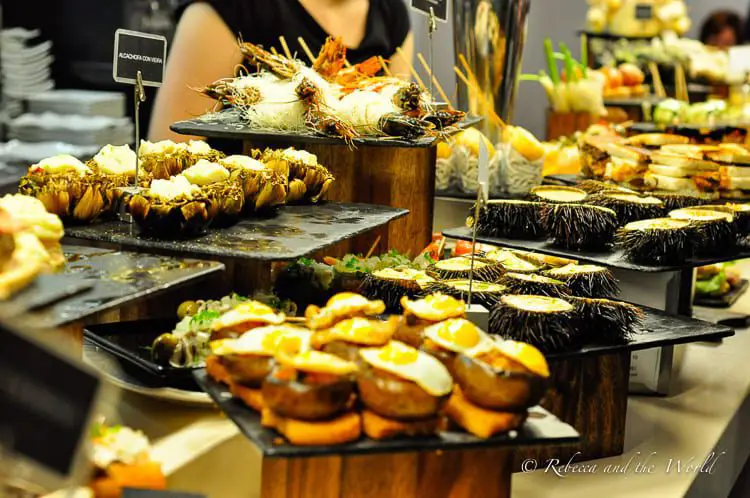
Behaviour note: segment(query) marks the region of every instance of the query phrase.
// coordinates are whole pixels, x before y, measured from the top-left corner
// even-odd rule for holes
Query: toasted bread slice
[[[389,439],[403,436],[408,437],[412,437],[427,436],[436,434],[440,427],[440,420],[438,416],[427,419],[415,421],[401,421],[383,417],[369,410],[364,410],[362,414],[363,428],[366,435],[372,439],[377,440]]]
[[[206,358],[205,364],[206,372],[208,376],[217,382],[227,385],[231,384],[231,378],[228,371],[221,362],[220,357],[213,355],[211,355]]]
[[[700,194],[700,190],[691,178],[672,177],[653,173],[649,171],[644,176],[644,185],[649,188],[654,189],[671,192],[683,192],[690,195]]]
[[[750,167],[744,166],[723,166],[720,170],[723,176],[728,177],[741,178],[750,177]]]
[[[750,176],[728,176],[725,180],[725,186],[726,190],[750,190]]]
[[[652,154],[652,165],[658,165],[679,168],[685,170],[689,174],[696,172],[719,171],[720,164],[712,161],[708,161],[686,156],[663,153],[659,152]]]
[[[667,145],[672,145],[689,144],[690,140],[686,137],[672,134],[654,133],[647,133],[630,137],[627,142],[630,145],[637,147],[657,148]]]
[[[252,389],[234,382],[230,382],[229,386],[231,394],[242,401],[246,405],[255,411],[262,412],[265,406],[261,390],[259,389]]]
[[[625,160],[634,163],[643,164],[647,163],[650,159],[651,152],[646,149],[618,143],[610,143],[603,146],[606,151],[610,156],[610,157]]]
[[[485,409],[471,403],[464,397],[460,389],[456,386],[446,406],[446,413],[451,420],[471,434],[484,439],[519,428],[526,421],[527,413],[496,412]]]
[[[273,428],[282,435],[292,444],[302,446],[310,446],[342,444],[355,441],[361,437],[362,427],[362,420],[359,414],[355,412],[348,412],[334,419],[322,421],[303,421],[279,416],[267,408],[262,411],[261,423],[264,427]]]

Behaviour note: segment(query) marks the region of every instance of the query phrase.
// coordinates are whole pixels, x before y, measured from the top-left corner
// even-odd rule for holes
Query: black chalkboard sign
[[[432,8],[436,19],[447,23],[448,11],[448,6],[449,0],[411,0],[411,8],[423,14],[430,15],[430,8]]]
[[[123,489],[122,498],[205,498],[205,495],[172,491],[150,490],[126,488]]]
[[[0,323],[0,421],[0,446],[5,446],[22,467],[33,476],[28,478],[33,482],[49,486],[60,486],[73,481],[85,466],[82,450],[101,394],[102,381],[95,373],[79,361],[58,352],[37,340],[30,334]]]
[[[637,20],[644,21],[649,21],[653,19],[653,4],[637,4],[635,7],[635,16]]]
[[[137,72],[141,71],[142,81],[145,86],[161,86],[164,78],[167,50],[167,42],[164,36],[150,34],[122,29],[118,29],[115,33],[113,68],[113,77],[116,82],[136,84]]]

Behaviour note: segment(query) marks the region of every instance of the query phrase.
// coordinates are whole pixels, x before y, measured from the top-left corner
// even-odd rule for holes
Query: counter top
[[[571,465],[566,469],[562,461],[556,471],[543,462],[528,463],[529,468],[537,465],[540,469],[535,472],[513,475],[512,498],[580,498],[605,496],[609,498],[637,496],[641,498],[698,497],[716,497],[727,496],[742,469],[750,451],[746,443],[750,437],[750,402],[747,397],[750,386],[750,364],[747,360],[747,352],[750,348],[750,331],[744,329],[717,345],[695,344],[684,347],[682,361],[675,374],[670,396],[665,398],[634,396],[629,397],[624,455]],[[745,294],[731,310],[737,312],[750,312],[750,296]],[[743,262],[744,275],[750,274],[750,263]]]

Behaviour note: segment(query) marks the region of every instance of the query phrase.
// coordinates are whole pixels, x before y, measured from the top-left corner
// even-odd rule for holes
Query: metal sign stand
[[[145,88],[143,83],[141,70],[137,71],[136,80],[134,86],[134,126],[135,138],[134,142],[135,154],[135,166],[134,185],[120,189],[127,195],[134,195],[140,192],[139,180],[140,168],[140,106],[146,99]],[[129,223],[133,224],[133,218],[126,210],[125,202],[120,207],[119,216],[120,220]]]
[[[434,73],[434,56],[434,50],[433,35],[437,29],[437,24],[435,15],[433,7],[430,7],[430,11],[428,25],[429,49],[429,63],[430,71]],[[428,75],[429,79],[429,91],[431,99],[434,101],[433,83],[433,79],[432,74]]]

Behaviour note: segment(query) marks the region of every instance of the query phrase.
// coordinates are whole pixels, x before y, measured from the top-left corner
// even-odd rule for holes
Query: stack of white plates
[[[51,90],[54,86],[51,76],[50,67],[53,60],[51,53],[52,43],[47,41],[37,43],[33,41],[39,34],[39,30],[28,30],[21,28],[12,28],[0,32],[0,54],[3,94],[7,97],[18,99],[23,99],[39,93]]]
[[[83,90],[54,90],[28,97],[28,109],[30,113],[39,114],[50,112],[58,114],[68,114],[84,116],[103,116],[113,118],[120,118],[125,117],[126,100],[124,93]]]
[[[99,146],[77,146],[60,142],[47,142],[29,143],[12,140],[6,143],[0,143],[0,158],[7,163],[29,165],[37,163],[46,158],[62,154],[68,154],[83,160],[89,159],[98,152]]]
[[[127,118],[113,118],[102,116],[63,115],[52,113],[24,114],[8,122],[7,134],[8,138],[26,142],[62,142],[74,145],[85,146],[102,146],[106,144],[125,144],[132,143],[134,138],[134,131],[132,121]]]

